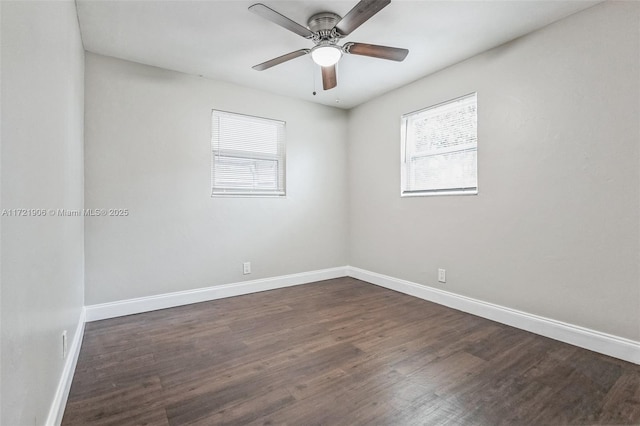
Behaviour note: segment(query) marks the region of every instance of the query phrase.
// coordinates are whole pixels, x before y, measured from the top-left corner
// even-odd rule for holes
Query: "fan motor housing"
[[[340,16],[334,13],[328,12],[322,12],[314,15],[309,18],[308,23],[308,27],[312,32],[316,32],[329,31],[333,29],[338,22],[340,22],[341,18]]]

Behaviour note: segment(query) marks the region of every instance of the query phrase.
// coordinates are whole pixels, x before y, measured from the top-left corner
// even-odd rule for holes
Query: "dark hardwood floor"
[[[354,425],[363,424],[408,425],[640,424],[640,366],[608,357],[349,278],[333,280],[96,322],[88,323],[62,425],[215,425],[222,424]]]

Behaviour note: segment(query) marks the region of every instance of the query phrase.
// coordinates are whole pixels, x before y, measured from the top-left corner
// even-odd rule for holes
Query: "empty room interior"
[[[1,172],[0,177],[0,424],[4,426],[49,425],[365,425],[477,425],[640,424],[640,3],[635,1],[393,1],[385,0],[233,1],[1,0],[0,5]]]

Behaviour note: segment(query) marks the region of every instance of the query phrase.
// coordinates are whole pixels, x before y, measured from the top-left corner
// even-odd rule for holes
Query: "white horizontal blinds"
[[[403,116],[404,160],[403,193],[470,191],[477,191],[477,98],[475,93],[413,113]]]
[[[285,122],[213,110],[212,115],[212,149],[213,153],[212,172],[212,180],[213,194],[238,195],[285,195]]]

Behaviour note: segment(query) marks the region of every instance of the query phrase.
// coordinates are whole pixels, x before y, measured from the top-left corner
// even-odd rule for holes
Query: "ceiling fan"
[[[396,61],[403,61],[408,53],[407,49],[361,43],[348,42],[339,47],[338,42],[348,35],[390,3],[392,0],[362,0],[343,17],[331,12],[321,12],[310,17],[307,23],[308,27],[303,26],[259,2],[249,7],[250,11],[280,26],[314,42],[315,46],[310,49],[301,49],[278,57],[254,66],[255,70],[262,71],[287,61],[309,54],[315,63],[321,66],[322,72],[323,89],[328,90],[337,86],[336,64],[344,54],[352,54]]]

